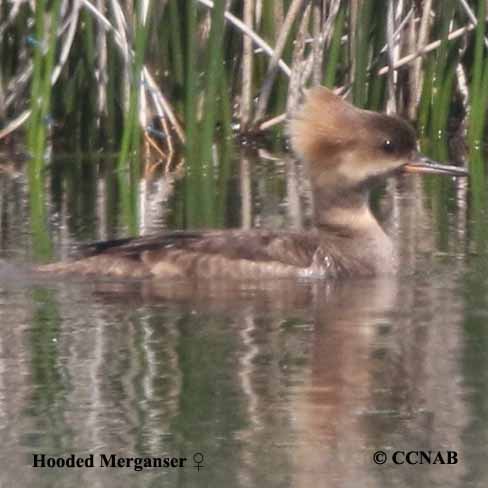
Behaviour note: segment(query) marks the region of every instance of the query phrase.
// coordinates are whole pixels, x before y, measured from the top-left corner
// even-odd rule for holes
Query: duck
[[[304,163],[310,183],[313,207],[312,227],[306,231],[243,230],[166,231],[150,235],[95,242],[86,246],[82,256],[74,260],[41,265],[38,270],[49,273],[71,273],[125,278],[180,279],[186,280],[307,278],[334,279],[348,277],[369,277],[394,273],[398,270],[398,261],[393,244],[371,211],[369,201],[371,189],[389,177],[406,173],[429,173],[460,177],[468,174],[465,169],[457,166],[440,164],[427,158],[418,151],[416,134],[411,125],[399,117],[357,108],[327,88],[317,85],[306,92],[303,103],[289,119],[287,129],[292,150]]]

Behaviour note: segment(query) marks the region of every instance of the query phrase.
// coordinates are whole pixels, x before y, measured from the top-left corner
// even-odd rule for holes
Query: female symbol
[[[193,460],[195,464],[193,467],[197,468],[198,472],[200,469],[201,468],[205,466],[202,464],[204,459],[204,455],[202,453],[198,452],[196,452],[193,456]]]

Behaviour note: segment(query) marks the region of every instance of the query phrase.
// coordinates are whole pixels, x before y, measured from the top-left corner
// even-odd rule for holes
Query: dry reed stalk
[[[281,30],[282,29],[285,16],[284,15],[284,8],[283,1],[275,0],[273,3],[273,11],[275,22],[276,31],[274,40],[276,41]]]
[[[97,111],[99,116],[107,113],[107,84],[108,80],[107,69],[107,63],[108,59],[107,54],[107,47],[106,30],[97,23],[97,35],[96,39],[98,56],[97,57],[97,71],[96,75],[98,83],[97,100]],[[97,8],[102,12],[104,3],[103,0],[97,0]]]
[[[410,115],[416,115],[420,101],[423,81],[422,62],[422,58],[418,57],[413,65],[413,91],[411,94],[412,106],[410,110]],[[417,47],[417,51],[420,52],[425,48],[429,35],[429,22],[432,5],[432,0],[426,0],[423,7],[419,30]]]
[[[143,82],[148,88],[154,102],[158,116],[163,117],[167,117],[181,142],[184,143],[185,139],[184,131],[179,123],[175,114],[170,104],[159,88],[147,67],[143,67],[142,73],[143,77]]]
[[[255,24],[260,26],[261,22],[263,9],[263,0],[255,0],[254,16]]]
[[[66,22],[67,30],[64,40],[59,44],[63,45],[58,62],[53,69],[51,79],[51,85],[54,85],[58,79],[70,53],[75,35],[79,17],[79,2],[76,0],[73,5],[73,9]],[[29,80],[33,70],[33,64],[31,60],[24,71],[10,83],[8,88],[12,87],[10,94],[4,101],[5,103],[4,108],[7,109],[18,97],[22,93],[25,86]],[[24,124],[30,118],[31,112],[29,109],[22,112],[22,113],[6,124],[4,128],[0,131],[0,140],[4,138]],[[64,30],[60,29],[59,36]]]
[[[462,103],[465,111],[467,113],[469,109],[469,88],[467,76],[463,66],[460,62],[456,67],[456,75],[457,85],[458,91],[461,96]]]
[[[31,110],[25,110],[18,116],[9,122],[7,124],[4,128],[0,130],[0,140],[6,137],[24,124],[28,119],[31,113]]]
[[[0,121],[3,121],[5,117],[6,113],[5,112],[5,107],[4,102],[5,96],[3,88],[3,83],[2,74],[0,70]]]
[[[247,36],[243,36],[242,76],[241,98],[240,105],[241,131],[246,131],[251,118],[252,102],[252,85],[253,63],[253,51],[252,40]],[[254,0],[245,0],[244,7],[244,22],[249,29],[253,31],[253,22]]]
[[[350,9],[349,20],[350,26],[348,39],[349,43],[349,54],[350,60],[349,79],[347,80],[350,85],[354,84],[354,80],[356,69],[356,60],[354,55],[356,43],[356,33],[358,30],[358,20],[359,16],[360,0],[351,0],[350,5]]]
[[[292,58],[292,72],[289,83],[287,101],[287,112],[290,113],[295,110],[299,102],[302,89],[304,85],[303,78],[305,61],[304,60],[304,54],[312,7],[310,2],[305,8],[297,35],[295,40]]]
[[[414,98],[416,90],[416,83],[414,69],[413,65],[409,65],[408,88],[407,86],[408,94],[408,103],[406,107],[404,106],[410,120],[414,120],[416,117],[416,102]],[[411,16],[411,18],[408,27],[408,33],[407,52],[412,52],[416,50],[417,43],[417,39],[416,20],[415,16]]]
[[[396,18],[394,0],[389,0],[387,7],[386,38],[387,42],[387,53],[388,65],[390,69],[387,75],[388,96],[387,99],[387,113],[397,113],[396,94],[396,90],[397,72],[391,68],[393,67],[396,60],[397,46],[397,42],[394,35],[396,28]]]
[[[312,44],[312,53],[313,57],[312,70],[312,83],[316,85],[320,84],[322,79],[322,53],[320,47],[320,39],[322,14],[321,10],[321,6],[318,2],[314,2],[312,7],[313,11],[312,20],[312,31],[313,35]]]
[[[254,125],[257,125],[264,116],[277,72],[278,63],[282,55],[293,24],[303,10],[305,2],[305,0],[293,0],[288,10],[284,23],[277,40],[274,53],[269,62],[267,73],[261,89],[261,94],[258,103],[254,120]]]
[[[99,27],[98,36],[102,43],[107,41],[103,37],[106,32],[111,32],[114,36],[115,43],[124,58],[124,81],[125,103],[128,103],[130,71],[133,54],[128,42],[128,27],[121,5],[115,0],[111,0],[110,6],[117,28],[112,24],[102,12],[103,2],[99,1],[96,6],[87,0],[75,0],[67,20],[63,24],[67,29],[62,28],[60,32],[66,31],[64,38],[59,44],[62,46],[58,62],[53,70],[51,84],[55,84],[70,54],[77,27],[79,23],[79,13],[81,6],[87,9],[93,16]],[[141,79],[141,85],[149,87],[149,91],[158,116],[168,118],[180,140],[184,142],[184,133],[171,107],[155,82],[148,69],[144,66]],[[32,61],[24,71],[10,82],[7,88],[8,94],[5,100],[5,107],[9,107],[21,94],[32,73]],[[104,86],[106,79],[106,60],[103,55],[104,48],[98,50],[102,54],[98,61],[99,71],[97,78],[99,89],[98,105],[101,110],[106,106],[106,90]],[[5,125],[0,132],[0,140],[23,125],[28,119],[30,115],[30,110],[26,110]],[[140,122],[145,130],[149,109],[144,102],[140,104],[143,108],[139,118]],[[147,20],[150,2],[146,0],[141,3],[142,18]],[[69,11],[67,7],[63,7],[63,11]],[[168,144],[174,147],[168,138]]]
[[[149,145],[148,146],[152,147],[160,157],[161,159],[166,160],[167,156],[153,139],[146,131],[144,135],[145,142]],[[152,165],[149,167],[149,171],[151,174],[154,170],[154,169],[159,163]],[[147,152],[147,157],[149,158],[150,151]]]
[[[478,19],[469,5],[466,0],[459,0],[468,17],[474,25],[477,25],[478,21]],[[488,50],[488,37],[484,35],[484,40],[485,46]],[[488,0],[486,3],[486,7],[488,10]]]
[[[437,49],[441,46],[442,40],[436,40],[426,45],[420,50],[405,56],[398,60],[394,65],[392,69],[396,70],[397,69],[408,64],[414,60],[424,55]],[[447,40],[453,40],[458,38],[475,29],[476,25],[470,24],[460,28],[452,32],[448,35]],[[377,76],[382,76],[388,73],[391,67],[388,66],[384,66],[377,71]]]
[[[314,38],[314,48],[310,54],[305,64],[303,78],[303,86],[307,83],[312,73],[316,70],[321,77],[317,83],[313,82],[313,84],[320,84],[322,80],[321,80],[323,68],[323,55],[325,47],[330,40],[333,26],[341,5],[341,0],[332,0],[329,11],[329,14],[317,39]],[[317,48],[315,50],[315,44],[317,44]]]
[[[165,118],[164,116],[161,120],[162,127],[165,134],[166,134],[166,138],[168,150],[168,154],[165,165],[165,173],[168,173],[170,169],[173,158],[175,153],[171,135]]]
[[[244,34],[250,37],[257,46],[271,58],[275,57],[275,50],[263,39],[253,31],[249,29],[242,21],[229,12],[226,11],[224,16],[230,23]],[[278,65],[281,70],[286,76],[290,76],[291,71],[287,64],[281,59],[278,60]],[[208,0],[198,0],[199,3],[209,8],[213,8],[214,5],[212,1]]]
[[[299,167],[299,163],[297,159],[293,157],[288,156],[285,158],[286,170],[286,177],[287,213],[290,227],[293,229],[298,231],[303,229],[303,213],[300,198],[300,184],[303,180],[300,176]]]
[[[5,109],[10,107],[10,105],[14,103],[24,91],[27,84],[32,74],[33,68],[33,64],[30,60],[22,71],[18,75],[11,79],[7,86],[6,92],[5,105]]]
[[[148,107],[145,87],[144,82],[144,78],[142,69],[141,68],[140,79],[132,81],[137,84],[139,101],[138,105],[139,111],[139,118],[140,124],[145,132],[149,124],[149,121],[151,116]],[[139,16],[141,24],[141,29],[146,31],[147,27],[147,23],[148,15],[150,8],[150,0],[141,0],[140,7]],[[144,68],[144,63],[142,63],[142,68]]]
[[[241,158],[240,167],[240,182],[241,204],[241,228],[248,231],[252,226],[252,192],[251,175],[249,158],[245,157],[243,153]]]
[[[260,131],[264,131],[269,129],[286,121],[287,115],[287,113],[283,113],[268,120],[264,121],[258,126],[258,130]]]

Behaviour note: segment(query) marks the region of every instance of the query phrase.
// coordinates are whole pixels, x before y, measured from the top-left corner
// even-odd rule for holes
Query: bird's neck
[[[314,222],[319,234],[320,243],[324,249],[330,249],[335,255],[336,260],[344,262],[345,266],[371,269],[373,275],[379,270],[390,271],[396,266],[392,243],[379,224],[369,208],[369,193],[367,189],[360,188],[355,191],[349,191],[345,192],[327,189],[314,189]]]
[[[313,193],[314,197],[314,222],[316,227],[320,230],[346,237],[357,237],[361,235],[372,234],[379,231],[383,232],[376,219],[371,212],[369,205],[369,191],[365,189],[361,189],[344,191],[335,189],[321,188],[316,188]]]

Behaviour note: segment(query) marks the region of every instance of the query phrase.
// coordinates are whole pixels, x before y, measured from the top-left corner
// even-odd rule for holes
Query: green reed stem
[[[215,212],[215,225],[219,227],[225,226],[229,181],[233,159],[233,136],[231,127],[232,121],[232,107],[230,101],[230,96],[225,69],[221,77],[221,97],[219,106],[221,111],[222,131],[220,139],[220,149],[219,153],[221,159],[218,174],[218,190],[216,207]]]
[[[190,1],[186,3],[186,20],[187,24],[186,41],[186,55],[185,92],[185,110],[186,136],[186,151],[187,155],[193,155],[195,152],[196,136],[197,114],[196,106],[197,96],[197,48],[196,44],[197,14],[196,2]]]
[[[47,39],[47,32],[45,28],[45,21],[44,2],[40,2],[36,7],[36,40],[37,44],[34,49],[34,68],[33,79],[31,87],[31,115],[29,135],[29,148],[31,152],[35,157],[31,162],[31,166],[36,162],[36,171],[39,175],[44,163],[43,156],[45,133],[45,120],[43,116],[47,111],[46,104],[49,100],[43,97],[50,94],[50,86],[47,94],[44,93],[48,53],[47,50],[44,56],[43,50],[48,48],[49,39]]]
[[[95,36],[93,22],[92,18],[87,11],[83,11],[82,15],[84,26],[84,34],[82,39],[83,41],[84,53],[83,53],[88,65],[91,69],[95,69],[95,59],[96,55],[95,48],[96,41],[95,40]]]
[[[32,239],[32,248],[34,257],[42,261],[48,261],[52,254],[52,246],[47,226],[47,217],[45,205],[45,199],[44,178],[38,172],[38,168],[43,165],[42,156],[36,156],[31,162],[29,166],[29,198],[30,224]],[[42,161],[35,161],[40,158]]]
[[[136,235],[138,232],[138,223],[139,219],[137,198],[139,193],[138,182],[133,179],[131,172],[128,173],[124,171],[117,171],[117,181],[118,185],[121,217],[126,230],[129,235]]]
[[[476,28],[473,69],[471,88],[468,140],[469,146],[469,162],[471,178],[471,206],[474,221],[478,222],[473,231],[477,247],[480,251],[486,249],[487,235],[486,226],[478,224],[484,221],[484,213],[487,205],[486,192],[486,181],[485,166],[482,155],[482,140],[484,131],[488,98],[488,57],[485,53],[484,39],[485,31],[485,24],[482,20],[486,15],[486,3],[481,0],[478,3],[478,24]]]
[[[488,228],[485,224],[486,220],[486,210],[488,206],[486,187],[485,163],[481,151],[471,147],[470,156],[470,215],[470,219],[472,227],[472,233],[476,248],[479,253],[485,253],[488,240]]]
[[[170,33],[171,39],[171,48],[174,70],[175,81],[179,84],[183,84],[184,72],[184,59],[180,28],[181,24],[178,5],[178,0],[170,0],[169,5]]]
[[[422,92],[418,114],[418,129],[420,134],[424,135],[427,133],[430,116],[430,111],[433,86],[433,79],[435,67],[435,61],[433,56],[431,56],[429,61],[425,63],[427,67],[424,78]]]
[[[185,181],[185,196],[184,200],[185,210],[185,219],[186,225],[193,226],[201,225],[202,221],[201,212],[201,206],[199,200],[199,193],[201,190],[201,183],[200,179],[201,173],[197,150],[198,146],[197,127],[197,96],[198,92],[197,71],[197,13],[196,2],[189,0],[186,4],[186,42],[185,87],[185,113],[186,145],[185,150],[187,171]]]
[[[31,114],[28,138],[28,144],[32,152],[37,148],[35,142],[37,139],[36,133],[42,128],[39,120],[41,100],[40,100],[43,71],[43,51],[42,47],[44,38],[44,26],[45,0],[40,0],[36,3],[35,16],[35,38],[33,66],[33,72],[31,86]]]
[[[141,9],[141,1],[139,1],[136,15],[135,16],[135,49],[132,62],[133,64],[132,68],[131,85],[129,100],[129,109],[126,115],[122,139],[118,165],[120,170],[127,167],[128,158],[131,151],[133,154],[132,165],[139,164],[138,157],[140,138],[140,129],[138,124],[139,102],[141,87],[141,75],[144,57],[145,48],[147,37],[147,29],[140,15]]]
[[[328,51],[328,55],[324,81],[325,86],[332,88],[335,87],[336,80],[339,63],[341,48],[341,40],[344,27],[345,13],[345,9],[342,5],[338,13],[334,23],[334,28],[330,48]]]
[[[450,28],[455,12],[455,4],[453,0],[446,0],[441,11],[440,23],[439,27],[440,31],[441,44],[437,52],[434,71],[431,105],[432,114],[431,123],[431,135],[433,139],[441,139],[444,135],[446,129],[447,117],[443,108],[443,104],[446,100],[446,97],[450,97],[452,91],[454,71],[449,65],[449,50],[451,46],[448,40],[448,36]]]
[[[35,20],[35,33],[37,45],[34,50],[34,68],[31,89],[31,117],[28,138],[28,145],[33,157],[29,162],[28,176],[29,182],[29,192],[30,216],[34,255],[38,258],[45,259],[49,258],[51,254],[51,245],[47,228],[47,218],[44,203],[45,199],[44,190],[44,177],[42,173],[45,162],[44,156],[46,125],[51,105],[51,93],[52,89],[51,80],[54,64],[57,35],[57,31],[61,0],[57,0],[52,4],[50,12],[50,22],[49,29],[46,28],[46,3],[42,0],[36,3]]]
[[[225,0],[216,0],[214,3],[214,8],[212,12],[212,19],[210,35],[207,50],[208,54],[206,84],[204,109],[203,113],[201,143],[202,152],[201,155],[203,164],[209,164],[211,157],[211,151],[213,138],[215,129],[216,113],[218,105],[216,101],[222,71],[222,45],[224,34],[224,18]]]
[[[443,80],[439,82],[437,87],[438,93],[435,100],[433,108],[433,113],[432,132],[433,140],[444,140],[444,138],[447,127],[450,105],[451,105],[455,73],[455,66],[449,66]]]
[[[142,7],[142,2],[138,1],[135,17],[135,46],[132,64],[131,86],[129,100],[129,109],[126,115],[118,163],[119,177],[119,184],[121,193],[122,213],[129,233],[134,234],[138,231],[138,200],[140,172],[140,166],[139,153],[141,134],[138,117],[139,113],[139,102],[141,90],[141,77],[148,31],[148,23],[141,17]]]
[[[484,0],[478,0],[478,23],[476,28],[473,71],[471,87],[470,112],[468,138],[470,149],[475,150],[480,150],[485,122],[486,106],[482,103],[486,98],[486,88],[488,84],[488,56],[485,60],[485,48],[484,44],[485,24],[482,20],[486,15],[486,5]]]
[[[51,101],[52,85],[51,81],[54,65],[56,47],[58,22],[61,4],[61,0],[57,0],[52,4],[51,17],[50,34],[48,38],[48,44],[45,59],[44,70],[41,85],[41,93],[40,118],[39,122],[43,128],[47,122],[51,105]],[[44,129],[38,133],[37,144],[38,154],[42,153],[45,143]]]
[[[364,0],[359,7],[359,14],[356,38],[356,42],[354,47],[355,63],[355,68],[353,86],[353,101],[356,106],[361,107],[365,107],[367,103],[368,73],[368,69],[370,46],[369,37],[370,33],[374,0]]]
[[[367,105],[369,109],[381,111],[384,107],[385,96],[387,92],[386,88],[387,82],[387,77],[383,76],[381,77],[373,75],[378,67],[376,63],[373,62],[368,75],[368,80],[369,86],[367,98]],[[387,17],[386,9],[379,9],[379,11],[374,14],[372,21],[372,38],[370,43],[373,47],[374,59],[379,56],[375,53],[380,53],[386,42],[386,31],[384,27],[386,25]],[[378,57],[384,59],[386,64],[387,56],[386,55],[381,55]]]
[[[202,175],[203,183],[201,191],[203,196],[205,221],[209,224],[214,217],[215,207],[215,179],[212,154],[214,140],[217,109],[219,105],[216,101],[221,84],[221,80],[223,69],[222,62],[222,47],[224,35],[224,20],[225,0],[215,0],[212,14],[211,27],[207,50],[208,54],[205,99],[202,124],[200,152]]]

